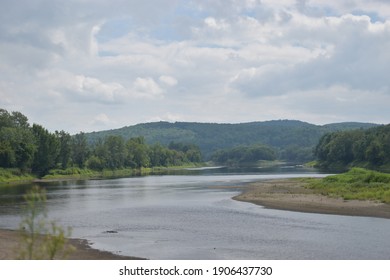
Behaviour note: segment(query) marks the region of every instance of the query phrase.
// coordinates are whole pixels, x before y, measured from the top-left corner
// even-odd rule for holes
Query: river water
[[[55,220],[64,227],[72,226],[72,237],[88,239],[94,248],[110,251],[124,255],[142,257],[152,259],[390,259],[390,219],[302,213],[269,209],[249,203],[235,201],[230,198],[240,193],[240,189],[235,187],[249,182],[267,179],[312,176],[325,176],[315,171],[298,168],[235,170],[221,168],[179,171],[174,174],[104,180],[66,181],[39,184],[47,190],[49,218]],[[32,185],[0,186],[0,228],[17,229],[20,222],[22,196]]]

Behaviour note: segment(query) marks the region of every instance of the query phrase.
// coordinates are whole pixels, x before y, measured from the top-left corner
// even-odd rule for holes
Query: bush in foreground
[[[47,221],[46,202],[46,192],[36,186],[24,196],[26,202],[25,211],[20,225],[21,241],[18,250],[18,259],[39,259],[43,260],[64,259],[75,249],[73,247],[67,244],[67,239],[70,235],[70,228],[66,231],[61,227],[57,225],[54,221]]]

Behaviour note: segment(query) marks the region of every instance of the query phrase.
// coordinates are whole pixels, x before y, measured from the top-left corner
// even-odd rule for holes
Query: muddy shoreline
[[[84,239],[80,239],[70,238],[67,243],[75,248],[66,259],[69,260],[143,260],[145,259],[134,257],[124,256],[105,251],[94,249],[89,245],[91,245],[88,241]],[[15,230],[0,229],[0,260],[13,260],[17,259],[18,255],[17,250],[18,244],[20,240],[19,232]]]

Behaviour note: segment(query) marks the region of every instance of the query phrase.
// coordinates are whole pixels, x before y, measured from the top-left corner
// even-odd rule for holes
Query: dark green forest
[[[230,149],[239,146],[249,146],[261,143],[274,149],[277,158],[289,161],[300,162],[306,162],[314,159],[313,151],[319,140],[324,134],[336,131],[375,127],[375,124],[361,123],[345,123],[331,124],[320,126],[299,121],[287,120],[278,120],[276,121],[257,122],[234,124],[200,123],[182,122],[171,123],[165,122],[160,122],[140,124],[112,130],[89,133],[86,134],[88,142],[93,143],[109,135],[119,135],[126,139],[142,136],[148,144],[160,143],[166,145],[173,141],[188,143],[193,143],[199,147],[205,160],[210,160],[215,151],[225,149]]]
[[[85,133],[81,132],[72,136],[64,131],[56,131],[52,133],[40,125],[36,124],[30,125],[26,116],[19,112],[9,112],[0,108],[0,168],[17,168],[23,172],[31,172],[41,177],[47,174],[53,169],[66,169],[70,167],[87,168],[100,171],[106,169],[136,168],[162,166],[174,166],[202,162],[201,152],[196,145],[171,142],[168,147],[158,143],[151,145],[146,144],[143,137],[137,137],[126,139],[119,135],[108,135],[92,143],[88,142]]]
[[[261,160],[265,160],[272,161],[277,159],[277,152],[272,148],[268,146],[261,144],[255,144],[248,146],[240,146],[219,150],[213,153],[211,157],[211,160],[216,163],[231,166],[238,165],[240,166],[253,163]]]
[[[76,168],[100,171],[104,170],[137,169],[152,167],[164,167],[186,165],[210,160],[217,164],[236,165],[255,163],[261,160],[283,160],[303,163],[317,158],[321,167],[327,168],[336,167],[361,166],[372,168],[389,166],[390,150],[390,126],[378,126],[374,124],[358,123],[343,123],[318,126],[303,122],[286,120],[233,124],[195,123],[173,123],[161,122],[136,125],[120,129],[90,133],[79,133],[73,136],[64,131],[50,132],[42,126],[37,124],[30,125],[26,116],[19,112],[9,112],[0,108],[0,168],[16,169],[42,177],[54,170],[66,170],[70,168]]]
[[[352,167],[361,167],[385,171],[390,171],[390,125],[384,125],[365,130],[339,131],[340,132],[328,133],[321,137],[318,144],[315,149],[315,155],[319,162],[319,166],[326,169],[342,170]]]

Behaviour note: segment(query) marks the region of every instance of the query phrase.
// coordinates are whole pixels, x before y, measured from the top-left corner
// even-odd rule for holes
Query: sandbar
[[[245,186],[243,193],[232,198],[238,201],[250,202],[268,208],[301,212],[328,214],[356,216],[362,216],[384,218],[390,219],[390,205],[384,203],[373,201],[351,200],[345,200],[341,198],[330,197],[317,193],[313,190],[305,187],[307,183],[294,179],[275,179],[273,180],[268,180],[251,183]]]

